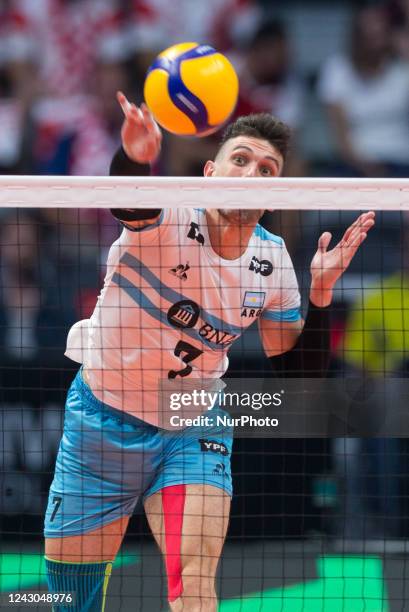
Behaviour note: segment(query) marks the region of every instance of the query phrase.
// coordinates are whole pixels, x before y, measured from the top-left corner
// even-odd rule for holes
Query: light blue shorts
[[[131,515],[139,499],[144,499],[166,487],[183,484],[208,484],[222,489],[232,496],[232,485],[230,461],[232,447],[233,429],[226,427],[192,427],[176,432],[163,430],[100,402],[92,393],[79,372],[72,384],[67,396],[64,429],[57,457],[54,477],[50,490],[45,520],[44,533],[46,537],[62,537],[87,533],[126,515]]]

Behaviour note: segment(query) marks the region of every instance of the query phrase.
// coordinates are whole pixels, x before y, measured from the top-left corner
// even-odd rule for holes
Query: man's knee
[[[215,580],[218,558],[210,558],[206,555],[199,555],[184,562],[181,569],[180,579],[178,582],[178,589],[169,592],[169,600],[173,611],[183,610],[191,612],[201,611],[212,612],[216,610],[217,602],[215,587]]]
[[[215,612],[217,609],[217,599],[214,582],[215,582],[215,576],[206,576],[202,574],[190,575],[182,572],[182,590],[177,599],[173,600],[169,599],[172,612],[178,612],[183,610],[185,612]]]
[[[182,572],[183,591],[183,596],[189,595],[190,596],[210,597],[215,597],[215,575],[214,573],[206,575],[204,572],[193,575]]]
[[[216,598],[200,598],[193,596],[183,596],[169,605],[172,612],[217,612],[217,602]]]

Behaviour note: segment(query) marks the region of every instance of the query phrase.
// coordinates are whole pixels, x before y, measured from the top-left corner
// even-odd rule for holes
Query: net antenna
[[[248,208],[300,210],[304,207],[315,210],[377,210],[400,211],[409,210],[409,179],[389,179],[275,178],[269,181],[264,178],[182,177],[77,177],[55,176],[5,176],[0,176],[0,207],[7,208],[23,207],[28,208],[157,208],[165,203],[167,207],[195,208],[199,207],[243,209]]]

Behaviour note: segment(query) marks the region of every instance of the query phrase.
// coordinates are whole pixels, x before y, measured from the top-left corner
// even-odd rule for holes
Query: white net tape
[[[243,178],[122,177],[0,176],[0,207],[13,208],[17,207],[36,208],[58,207],[63,208],[120,208],[197,207],[220,208],[298,209],[306,208],[313,210],[409,210],[409,179],[361,179],[303,178],[297,179],[277,178],[273,179]]]

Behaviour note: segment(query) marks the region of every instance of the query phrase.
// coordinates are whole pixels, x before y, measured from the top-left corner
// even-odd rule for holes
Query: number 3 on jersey
[[[176,346],[174,352],[175,356],[180,357],[183,362],[188,365],[184,368],[178,371],[174,370],[170,370],[168,373],[168,378],[173,379],[178,376],[185,377],[189,375],[192,371],[192,367],[188,364],[200,356],[204,352],[184,341],[179,341]],[[181,357],[181,353],[185,353],[183,357]]]

